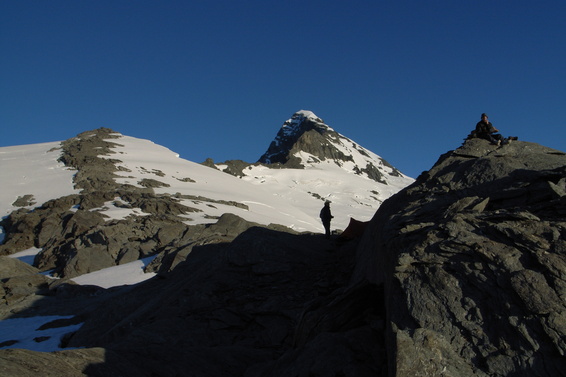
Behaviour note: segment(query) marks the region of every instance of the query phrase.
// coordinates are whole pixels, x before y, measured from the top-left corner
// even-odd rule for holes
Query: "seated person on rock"
[[[494,127],[490,121],[489,123],[488,117],[484,112],[481,116],[481,121],[476,124],[475,131],[469,136],[485,139],[489,141],[493,144],[499,146],[502,144],[506,144],[513,140],[517,140],[517,137],[509,137],[506,139],[500,134],[495,133],[500,131]]]

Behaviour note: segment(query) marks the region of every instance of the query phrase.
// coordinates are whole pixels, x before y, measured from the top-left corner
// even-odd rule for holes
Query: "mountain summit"
[[[374,153],[362,147],[353,141],[335,131],[311,111],[305,110],[300,110],[284,123],[267,150],[257,161],[264,164],[274,164],[278,163],[288,168],[300,168],[313,167],[322,163],[332,163],[344,169],[366,177],[378,182],[387,184],[387,176],[403,177],[403,175],[386,161]]]
[[[235,176],[250,183],[267,188],[276,198],[294,203],[312,202],[316,207],[308,211],[317,215],[324,200],[332,201],[333,214],[336,214],[333,224],[343,229],[348,225],[350,216],[362,221],[369,219],[382,202],[414,181],[389,164],[384,159],[337,132],[311,111],[302,110],[293,114],[291,118],[284,122],[267,150],[256,163],[249,163],[239,160],[233,160],[217,163],[209,159],[203,164]]]
[[[328,132],[335,132],[330,127],[326,125],[322,119],[316,116],[313,112],[305,110],[300,110],[284,123],[277,135],[270,145],[267,151],[262,155],[258,161],[265,164],[278,163],[285,164],[292,160],[293,152],[302,151],[311,153],[316,156],[320,155],[321,150],[314,147],[314,140],[319,141],[322,145],[326,141],[323,135]],[[304,149],[299,148],[304,147]]]

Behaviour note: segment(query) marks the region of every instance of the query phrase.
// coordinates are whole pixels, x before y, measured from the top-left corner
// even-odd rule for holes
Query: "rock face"
[[[412,180],[404,175],[385,160],[331,128],[320,118],[310,111],[306,110],[301,110],[293,114],[291,118],[284,122],[265,153],[253,164],[238,160],[230,160],[217,164],[212,159],[208,159],[201,164],[241,178],[247,176],[251,167],[263,166],[274,169],[303,169],[311,167],[315,167],[319,164],[329,162],[347,171],[386,185],[390,184],[389,177],[404,178],[409,180],[406,185]]]
[[[376,284],[384,284],[387,319],[387,340],[389,375],[394,376],[559,376],[566,371],[566,154],[528,142],[517,142],[497,148],[480,139],[470,139],[461,147],[442,156],[432,169],[419,177],[416,182],[384,203],[370,223],[360,245],[354,281],[368,280]]]
[[[387,181],[383,176],[387,174],[402,177],[401,173],[384,160],[340,134],[325,124],[323,120],[310,111],[303,110],[296,113],[283,124],[276,137],[264,154],[257,161],[264,164],[279,164],[288,168],[303,168],[310,164],[328,160],[339,166],[351,165],[353,170],[356,174],[363,175],[377,182],[386,183]],[[387,172],[381,167],[388,166]]]

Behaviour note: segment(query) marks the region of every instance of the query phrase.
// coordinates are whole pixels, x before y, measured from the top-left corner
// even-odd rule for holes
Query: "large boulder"
[[[20,276],[26,276],[38,274],[38,270],[30,265],[15,258],[8,257],[4,256],[0,256],[0,280],[13,277]]]
[[[37,269],[19,260],[10,257],[0,256],[0,307],[1,305],[0,314],[7,307],[25,299],[27,296],[37,294],[44,292],[48,289],[49,278],[39,274]]]
[[[563,374],[566,369],[566,240],[566,154],[533,143],[517,142],[498,148],[481,139],[471,139],[459,148],[442,156],[431,170],[422,174],[414,184],[384,202],[368,226],[359,248],[357,267],[352,281],[368,281],[385,286],[385,297],[390,375],[401,376],[472,376],[555,376]]]

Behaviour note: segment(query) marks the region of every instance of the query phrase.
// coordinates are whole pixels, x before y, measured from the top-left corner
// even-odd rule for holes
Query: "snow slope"
[[[76,171],[65,167],[63,163],[57,161],[60,156],[60,142],[44,143],[0,148],[0,176],[2,180],[2,186],[0,192],[0,217],[4,217],[16,209],[12,204],[20,197],[26,195],[33,195],[36,205],[40,205],[49,200],[64,196],[78,193],[73,184],[73,177]],[[32,208],[32,205],[25,208]]]
[[[115,173],[122,177],[117,179],[117,183],[128,184],[140,187],[139,183],[143,178],[156,180],[168,186],[153,189],[157,194],[188,195],[202,198],[196,199],[182,199],[182,204],[202,210],[202,212],[192,213],[187,217],[187,225],[216,222],[209,216],[219,216],[225,213],[233,213],[247,220],[266,225],[273,223],[284,225],[299,231],[319,231],[318,211],[310,211],[309,201],[316,201],[308,195],[303,195],[297,202],[293,203],[283,200],[266,187],[260,187],[219,171],[181,158],[175,153],[150,141],[127,136],[111,140],[122,146],[112,149],[115,153],[107,157],[123,161],[117,164],[125,170]],[[248,209],[240,208],[232,205],[220,203],[219,201],[236,202],[245,205]]]

